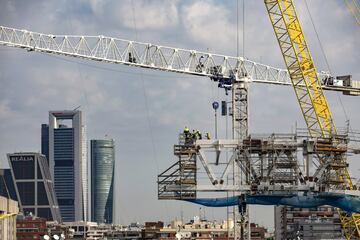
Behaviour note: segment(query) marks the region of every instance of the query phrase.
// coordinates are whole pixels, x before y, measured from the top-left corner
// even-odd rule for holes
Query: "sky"
[[[79,106],[86,116],[87,139],[110,137],[116,142],[115,199],[115,222],[123,224],[156,220],[170,221],[175,218],[188,220],[199,213],[199,206],[176,201],[157,201],[157,175],[174,163],[173,146],[177,141],[178,134],[185,127],[214,133],[214,115],[210,103],[227,99],[223,91],[206,78],[146,70],[123,66],[41,54],[0,46],[0,167],[7,167],[6,153],[21,151],[40,151],[40,128],[42,123],[47,123],[49,110],[73,109]],[[133,1],[69,0],[47,1],[1,0],[0,25],[45,33],[75,35],[102,35],[188,49],[193,49],[234,56],[239,55],[274,67],[285,68],[263,1],[238,0],[239,12],[237,16],[237,1],[193,0],[141,0]],[[316,31],[313,26],[304,1],[294,1],[317,69],[330,71],[334,75],[352,74],[354,80],[360,80],[359,61],[360,29],[342,1],[331,0],[325,1],[307,1]],[[250,133],[291,132],[295,126],[305,126],[293,90],[289,87],[252,84],[250,88]],[[359,98],[344,96],[339,93],[326,93],[336,125],[343,126],[348,119],[353,129],[360,129]],[[273,207],[252,207],[250,216],[253,221],[269,227],[273,226]],[[226,209],[203,208],[208,219],[224,220]],[[350,170],[352,176],[358,178],[360,165],[351,159]],[[219,117],[219,137],[225,138],[225,118]],[[320,47],[322,46],[328,62],[328,67]],[[237,28],[239,35],[239,43],[237,49]]]

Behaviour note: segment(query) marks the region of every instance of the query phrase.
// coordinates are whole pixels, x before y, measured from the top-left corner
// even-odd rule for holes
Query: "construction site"
[[[161,46],[161,39],[151,43],[119,38],[103,36],[101,32],[96,35],[79,35],[48,33],[40,33],[27,29],[0,26],[0,49],[14,49],[27,51],[21,57],[37,53],[41,55],[54,55],[70,61],[97,62],[102,65],[125,65],[130,72],[134,69],[146,69],[139,73],[145,80],[147,72],[173,73],[182,76],[205,79],[213,85],[219,97],[211,102],[210,117],[205,115],[212,128],[196,132],[192,126],[193,112],[175,117],[186,127],[172,130],[178,135],[170,137],[175,140],[168,151],[174,155],[167,155],[167,167],[158,167],[158,174],[151,179],[141,179],[147,182],[156,180],[158,202],[184,203],[209,208],[220,208],[234,224],[233,232],[227,235],[227,239],[257,239],[251,236],[251,209],[257,206],[271,206],[274,210],[274,239],[360,239],[360,185],[356,185],[360,175],[352,176],[348,159],[358,162],[360,151],[360,138],[359,125],[350,121],[335,123],[336,117],[331,105],[337,99],[327,100],[328,92],[334,98],[351,98],[357,108],[347,114],[359,114],[360,82],[358,72],[336,73],[317,68],[316,58],[310,52],[311,42],[304,36],[303,23],[310,24],[310,20],[300,18],[296,6],[299,0],[264,0],[262,12],[277,44],[277,54],[281,54],[284,69],[248,59],[245,55],[230,56],[213,52],[175,47]],[[285,105],[289,102],[295,102],[300,119],[288,119],[292,128],[277,126],[281,133],[269,128],[265,134],[252,128],[252,113],[258,111],[259,106],[253,107],[250,103],[252,89],[260,85],[275,88],[279,87],[291,93],[289,99],[278,99]],[[359,41],[360,12],[359,1],[344,1],[348,9],[343,9],[351,18],[355,27],[354,40]],[[1,204],[0,221],[12,221],[19,210],[11,202],[7,210]],[[181,234],[180,228],[175,239],[193,239]],[[242,0],[236,2],[239,19]],[[280,112],[281,118],[286,120],[288,114]],[[262,119],[272,125],[273,119]],[[309,0],[305,8],[312,5]],[[194,103],[198,96],[192,96]],[[237,46],[240,37],[237,33]],[[179,87],[178,94],[183,90]],[[337,109],[336,114],[342,113]]]

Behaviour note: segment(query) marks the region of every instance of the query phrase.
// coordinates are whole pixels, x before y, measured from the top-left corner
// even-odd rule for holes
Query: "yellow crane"
[[[320,81],[316,73],[316,69],[312,58],[292,0],[264,0],[269,17],[271,22],[286,65],[289,72],[290,78],[310,135],[312,138],[321,138],[326,139],[329,146],[336,149],[336,128],[331,115],[330,109],[322,89]],[[360,239],[360,214],[348,214],[340,209],[337,209],[346,239]],[[346,167],[341,168],[333,169],[338,179],[338,184],[335,186],[342,189],[353,189],[353,185],[350,176]],[[320,164],[332,157],[331,155],[323,154],[318,156]],[[339,162],[346,166],[346,159],[343,153],[339,159],[330,159]]]

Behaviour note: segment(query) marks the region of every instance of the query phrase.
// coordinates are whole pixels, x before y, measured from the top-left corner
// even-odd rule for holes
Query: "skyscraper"
[[[61,218],[57,201],[56,199],[49,167],[45,156],[41,154],[32,152],[24,153],[19,153],[7,154],[9,164],[11,169],[11,173],[14,184],[17,197],[21,210],[25,213],[31,213],[39,217],[43,217],[50,221],[56,221],[60,222]]]
[[[91,220],[97,222],[102,223],[104,222],[109,223],[113,223],[113,192],[114,178],[115,156],[115,148],[113,139],[109,140],[103,139],[105,140],[91,140]]]
[[[82,112],[78,110],[65,110],[63,111],[50,111],[49,114],[48,137],[44,131],[42,135],[42,141],[46,142],[47,136],[49,145],[48,152],[51,171],[54,178],[55,190],[59,205],[63,221],[74,221],[87,220],[88,192],[87,160],[86,137],[85,127],[83,120]],[[46,129],[45,125],[42,129]],[[42,150],[46,150],[46,146]]]

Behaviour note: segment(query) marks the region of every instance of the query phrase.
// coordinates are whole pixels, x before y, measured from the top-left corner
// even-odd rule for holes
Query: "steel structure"
[[[198,140],[185,144],[182,140],[174,146],[174,155],[179,157],[179,161],[174,164],[158,176],[159,181],[159,198],[164,199],[182,199],[197,198],[196,192],[182,196],[181,194],[188,191],[209,192],[219,192],[236,191],[240,193],[259,191],[279,192],[283,191],[318,192],[324,191],[336,193],[341,193],[359,196],[360,192],[356,190],[340,189],[335,189],[330,186],[322,183],[320,178],[316,183],[314,180],[308,180],[305,185],[306,177],[301,173],[305,173],[309,163],[300,161],[297,156],[303,156],[306,160],[308,155],[312,155],[317,148],[322,145],[322,141],[313,143],[314,139],[307,135],[295,133],[295,134],[248,135],[248,137],[241,141],[237,139],[226,139]],[[231,167],[234,162],[245,176],[243,177],[248,177],[247,183],[227,184],[226,179],[232,170]],[[201,168],[207,177],[208,184],[198,183],[196,174]],[[219,161],[215,158],[221,153],[223,155],[227,152],[231,153],[229,161]],[[180,134],[180,139],[184,139],[184,135]]]
[[[232,117],[232,138],[239,143],[245,140],[248,136],[249,117],[248,106],[248,99],[249,85],[248,87],[249,78],[246,71],[240,70],[237,77],[232,85],[232,106],[233,110]],[[232,180],[232,184],[237,185],[250,184],[250,173],[238,167],[235,163],[239,163],[245,167],[249,167],[251,163],[245,152],[241,152],[235,147],[232,157],[227,163],[226,172],[231,164],[232,166],[232,176],[227,178]],[[244,239],[246,234],[247,239],[251,239],[249,210],[247,205],[246,208],[242,209],[238,206],[232,208],[232,212],[234,224],[240,223],[240,227],[234,227],[234,239],[241,238],[239,239]],[[237,193],[233,190],[233,197]],[[224,181],[222,178],[220,181]],[[225,175],[224,171],[223,175]]]
[[[197,140],[187,144],[181,141],[174,148],[174,155],[179,156],[179,161],[174,164],[158,176],[159,188],[159,199],[192,199],[197,197],[196,192],[223,192],[234,191],[238,194],[253,191],[309,191],[311,186],[298,186],[299,168],[296,155],[299,149],[303,148],[302,139],[298,142],[295,134],[273,134],[268,136],[255,137],[249,136],[240,141],[237,139],[231,139]],[[227,177],[233,174],[231,169],[234,163],[244,175],[242,183],[239,181],[234,184],[226,182]],[[226,152],[231,153],[229,161],[224,160],[215,165],[216,160],[210,157],[213,152],[218,152],[222,154]],[[206,184],[197,182],[196,169],[202,168],[209,181],[207,185]],[[184,169],[190,169],[190,165],[192,171],[184,171]],[[180,133],[180,140],[185,137]]]
[[[333,121],[327,101],[322,89],[320,80],[317,75],[315,65],[313,61],[292,0],[265,0],[265,5],[277,39],[295,91],[297,98],[311,137],[316,138],[323,138],[322,143],[318,142],[317,157],[319,162],[319,166],[314,175],[316,177],[327,173],[326,180],[327,185],[335,189],[353,189],[353,184],[347,169],[346,156],[347,148],[346,143],[342,138],[337,135],[337,131]],[[343,227],[347,239],[360,238],[360,214],[349,214],[339,209],[338,210]]]
[[[237,80],[247,75],[250,82],[291,86],[291,81],[287,70],[276,68],[249,60],[242,57],[234,57],[223,55],[198,51],[164,46],[121,39],[101,36],[56,35],[39,33],[0,26],[0,45],[21,48],[31,51],[41,52],[49,54],[61,55],[84,59],[125,65],[158,70],[209,77],[214,80],[231,79],[235,76]],[[354,86],[330,86],[322,83],[323,89],[343,92],[346,94],[360,95],[360,84],[355,82]],[[330,76],[326,73],[318,73],[322,78]]]

